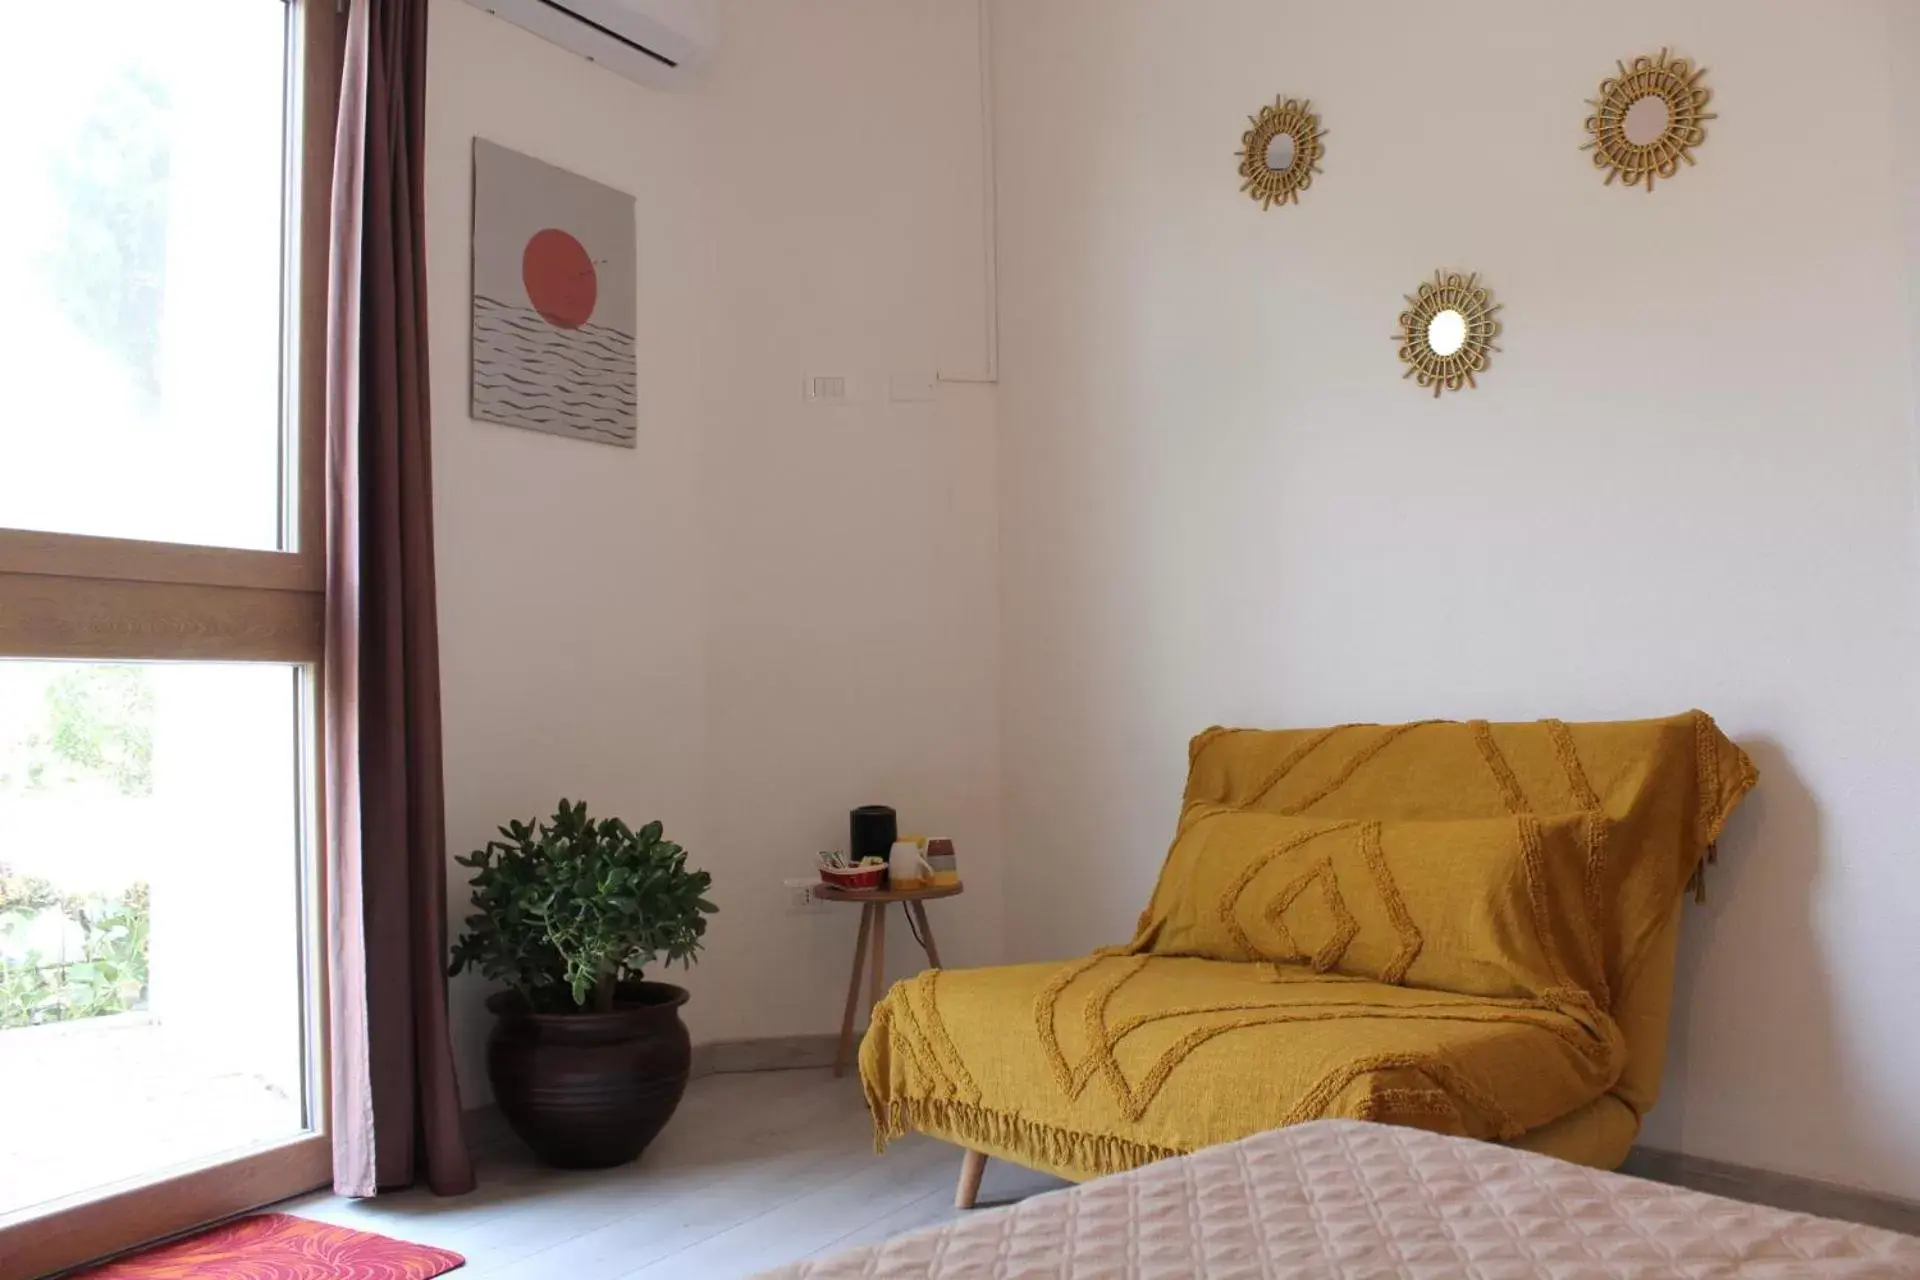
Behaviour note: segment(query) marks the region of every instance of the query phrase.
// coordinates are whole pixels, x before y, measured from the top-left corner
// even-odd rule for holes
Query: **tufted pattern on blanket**
[[[1536,1147],[1591,1164],[1617,1163],[1658,1086],[1680,901],[1731,810],[1756,778],[1751,762],[1700,712],[1663,720],[1607,724],[1440,722],[1295,731],[1210,730],[1194,739],[1183,816],[1157,886],[1130,943],[1067,963],[928,973],[893,988],[861,1048],[861,1072],[880,1143],[912,1129],[1081,1180],[1273,1128],[1331,1116],[1375,1120]]]
[[[1920,1273],[1920,1238],[1727,1199],[1411,1129],[1330,1120],[1270,1133],[937,1227],[783,1268],[766,1280],[1088,1280],[1100,1278],[1243,1280],[1661,1280],[1737,1276],[1744,1280],[1909,1280]]]

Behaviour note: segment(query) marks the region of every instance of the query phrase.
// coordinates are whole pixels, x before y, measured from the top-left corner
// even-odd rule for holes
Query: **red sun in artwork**
[[[523,254],[523,281],[532,305],[546,321],[558,328],[574,330],[589,322],[597,301],[597,278],[593,261],[578,240],[566,232],[548,227],[530,237]]]

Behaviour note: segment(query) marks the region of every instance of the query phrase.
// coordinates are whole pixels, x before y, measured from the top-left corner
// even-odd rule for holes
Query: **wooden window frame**
[[[283,356],[298,378],[284,405],[295,419],[285,483],[295,509],[290,550],[255,550],[0,528],[0,657],[279,660],[319,659],[325,582],[325,375],[332,169],[343,22],[332,0],[287,0],[299,18],[292,65],[298,77],[300,156],[289,160],[289,186],[299,199],[286,277],[299,296],[288,310],[293,328]]]
[[[310,673],[302,699],[305,883],[311,887],[301,920],[310,1129],[300,1136],[230,1152],[161,1176],[98,1189],[0,1217],[0,1280],[45,1275],[325,1185],[331,1177],[324,943],[318,709],[325,621],[325,417],[328,291],[334,147],[345,21],[334,0],[285,0],[289,10],[289,148],[286,171],[290,200],[283,271],[290,290],[283,360],[296,379],[282,398],[287,443],[282,483],[293,507],[288,550],[254,550],[0,529],[0,658],[243,661],[300,664]]]

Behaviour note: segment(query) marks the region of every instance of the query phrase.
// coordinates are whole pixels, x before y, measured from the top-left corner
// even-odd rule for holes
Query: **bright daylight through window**
[[[87,4],[10,4],[0,54],[0,297],[0,737],[0,1257],[22,1246],[5,1232],[100,1198],[313,1140],[322,1101],[315,1089],[313,715],[320,634],[319,552],[298,500],[312,488],[300,349],[313,248],[296,217],[310,154],[303,146],[301,7],[274,0],[100,0]]]
[[[6,40],[0,42],[0,157],[4,157],[6,199],[0,208],[0,339],[0,527],[269,549],[280,546],[281,263],[286,14],[275,0],[196,0],[190,4],[112,0],[106,3],[8,5]]]

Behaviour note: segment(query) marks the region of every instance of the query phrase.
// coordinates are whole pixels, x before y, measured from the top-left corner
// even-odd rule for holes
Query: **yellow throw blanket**
[[[893,987],[861,1048],[861,1073],[880,1142],[914,1129],[1078,1180],[1326,1115],[1370,1119],[1540,1147],[1592,1163],[1617,1163],[1658,1087],[1681,891],[1755,773],[1744,755],[1702,713],[1614,725],[1435,723],[1278,732],[1210,730],[1196,738],[1180,830],[1132,943],[1069,963],[927,973]]]

